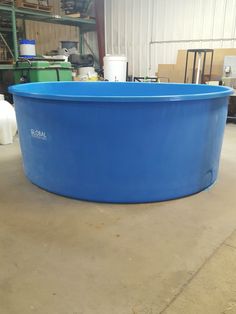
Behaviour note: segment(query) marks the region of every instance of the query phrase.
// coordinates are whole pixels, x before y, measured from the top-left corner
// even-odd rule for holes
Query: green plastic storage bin
[[[25,60],[23,61],[17,61],[14,67],[14,76],[15,84],[30,82],[37,82],[58,81],[72,81],[72,70],[70,62],[58,61],[41,61]]]

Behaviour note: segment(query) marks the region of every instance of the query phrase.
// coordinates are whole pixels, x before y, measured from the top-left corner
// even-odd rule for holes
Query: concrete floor
[[[220,176],[216,185],[208,190],[190,197],[168,202],[134,205],[116,205],[91,203],[68,199],[48,193],[31,184],[23,175],[18,140],[12,145],[0,147],[0,314],[26,314],[30,313],[51,314],[195,314],[236,314],[236,142],[236,125],[227,125],[222,155]]]

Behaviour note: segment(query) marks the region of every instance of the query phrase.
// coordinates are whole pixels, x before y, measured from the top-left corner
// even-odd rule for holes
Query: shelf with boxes
[[[87,32],[96,30],[96,21],[93,19],[81,18],[69,17],[65,15],[64,16],[58,15],[54,15],[47,12],[40,12],[40,11],[28,8],[24,8],[16,7],[14,2],[2,3],[0,0],[0,17],[8,20],[11,26],[12,32],[13,54],[15,61],[18,57],[18,41],[16,21],[17,19],[37,21],[41,21],[46,23],[61,24],[65,25],[76,26],[80,28],[80,35],[81,43],[83,43],[83,34]],[[1,63],[0,68],[1,70]]]

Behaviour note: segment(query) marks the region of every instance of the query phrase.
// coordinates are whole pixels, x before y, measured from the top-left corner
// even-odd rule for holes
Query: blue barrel
[[[230,88],[219,86],[180,84],[173,84],[98,82],[48,82],[46,83],[34,83],[11,86],[10,91],[14,97],[25,174],[33,183],[48,191],[74,198],[103,202],[132,203],[162,201],[181,197],[201,191],[214,183],[217,177],[221,149],[227,113],[228,97],[232,92]]]

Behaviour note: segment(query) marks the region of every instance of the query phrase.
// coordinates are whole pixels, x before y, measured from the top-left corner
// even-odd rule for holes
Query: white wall
[[[158,64],[165,63],[175,63],[178,49],[199,48],[219,48],[236,47],[236,0],[105,0],[105,24],[106,46],[106,53],[113,54],[123,54],[127,55],[129,63],[129,74],[139,76],[154,75],[158,68]]]

